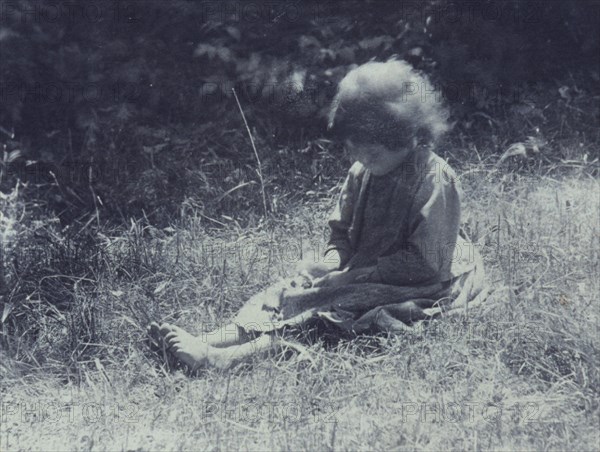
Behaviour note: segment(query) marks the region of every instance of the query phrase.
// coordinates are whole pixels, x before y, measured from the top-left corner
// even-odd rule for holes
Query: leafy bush
[[[239,208],[232,189],[243,184],[237,193],[250,194],[249,209],[260,207],[260,196],[255,200],[256,166],[231,88],[236,89],[265,166],[272,170],[285,161],[268,182],[294,179],[296,168],[310,168],[315,159],[326,167],[336,151],[323,140],[324,116],[339,81],[352,65],[397,55],[430,74],[451,106],[457,125],[454,138],[486,139],[500,153],[508,140],[524,139],[539,128],[547,141],[551,128],[567,126],[582,132],[592,141],[599,138],[586,130],[597,123],[598,111],[592,102],[574,122],[548,106],[561,98],[557,89],[567,89],[564,99],[593,99],[600,75],[592,63],[600,45],[597,3],[579,0],[549,3],[500,1],[486,2],[429,0],[424,2],[349,1],[341,8],[339,2],[265,3],[176,1],[95,1],[80,5],[67,0],[46,4],[31,0],[17,0],[3,5],[0,50],[2,56],[0,122],[3,131],[23,142],[22,157],[37,163],[16,165],[19,178],[48,184],[46,199],[67,223],[87,212],[106,211],[110,219],[147,215],[152,221],[167,222],[176,218],[183,201],[192,199],[205,207],[208,216]],[[205,166],[227,168],[230,184],[220,172],[205,171]],[[308,182],[298,187],[308,192],[316,187]],[[341,172],[331,177],[330,186],[341,176]]]

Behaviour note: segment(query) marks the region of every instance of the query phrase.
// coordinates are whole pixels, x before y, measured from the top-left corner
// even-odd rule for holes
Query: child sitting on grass
[[[354,163],[350,169],[329,222],[331,233],[326,255],[329,264],[307,265],[298,277],[278,283],[251,298],[228,325],[203,337],[196,337],[169,323],[149,325],[150,336],[171,355],[194,370],[203,366],[226,368],[257,353],[270,350],[280,344],[283,331],[318,318],[337,328],[356,334],[406,331],[417,322],[434,318],[447,311],[458,312],[481,302],[486,294],[482,264],[476,250],[460,233],[460,191],[455,173],[432,149],[434,142],[447,130],[446,113],[435,93],[425,91],[428,81],[404,62],[392,60],[385,63],[371,62],[350,71],[341,82],[330,111],[329,128],[344,145]]]

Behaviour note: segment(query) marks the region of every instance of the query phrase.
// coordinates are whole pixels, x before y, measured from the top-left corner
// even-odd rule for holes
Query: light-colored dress
[[[319,317],[345,330],[356,333],[393,332],[403,331],[421,321],[434,318],[445,312],[462,312],[481,303],[488,293],[481,259],[475,248],[460,231],[460,205],[461,191],[455,173],[445,161],[431,151],[424,150],[412,154],[403,163],[386,175],[375,176],[358,162],[352,166],[345,181],[337,204],[329,220],[331,235],[326,253],[334,249],[347,258],[341,264],[341,268],[376,267],[372,282],[357,283],[339,287],[303,288],[298,278],[286,279],[253,296],[232,320],[248,332],[267,332],[300,325]]]

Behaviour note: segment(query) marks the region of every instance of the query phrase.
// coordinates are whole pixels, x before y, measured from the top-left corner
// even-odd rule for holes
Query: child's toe
[[[175,327],[175,326],[168,323],[162,323],[164,324],[160,325],[159,330],[162,335],[165,336],[171,332],[174,331]]]
[[[164,337],[167,342],[171,342],[179,338],[179,334],[177,332],[173,331],[170,332],[164,336]]]

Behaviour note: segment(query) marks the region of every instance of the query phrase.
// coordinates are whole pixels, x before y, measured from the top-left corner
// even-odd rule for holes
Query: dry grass
[[[272,356],[226,373],[208,371],[197,379],[166,372],[151,359],[143,344],[143,329],[149,320],[171,320],[198,332],[225,321],[248,296],[287,273],[303,247],[305,253],[324,243],[323,223],[330,204],[328,200],[289,210],[289,219],[272,220],[252,230],[234,227],[215,229],[203,217],[190,217],[181,226],[163,231],[135,222],[128,231],[107,232],[92,271],[72,289],[72,310],[55,314],[7,339],[2,363],[2,423],[0,437],[1,450],[202,450],[206,449],[299,450],[593,450],[598,449],[599,394],[598,297],[600,188],[597,181],[581,173],[565,177],[543,172],[528,176],[490,171],[482,163],[462,179],[466,193],[464,223],[483,254],[494,290],[486,305],[466,322],[449,320],[429,330],[398,337],[361,337],[332,345],[319,341],[308,344],[310,359],[294,354]]]

